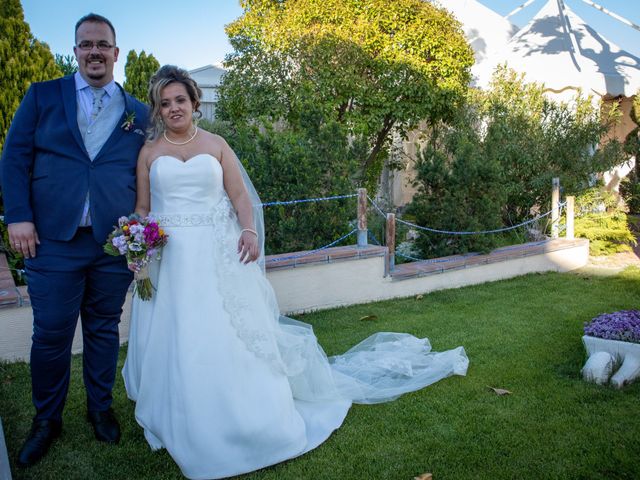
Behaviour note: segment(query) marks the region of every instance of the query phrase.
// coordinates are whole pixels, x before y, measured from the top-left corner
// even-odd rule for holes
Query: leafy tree
[[[623,161],[621,145],[616,141],[600,144],[613,118],[593,106],[590,99],[578,96],[571,105],[547,100],[540,85],[526,83],[515,72],[502,68],[497,71],[490,91],[470,91],[465,106],[452,122],[442,122],[424,133],[429,138],[418,159],[416,184],[419,190],[409,208],[417,223],[443,230],[471,231],[488,230],[517,224],[529,218],[531,210],[537,207],[543,212],[550,209],[551,178],[559,176],[566,195],[574,195],[588,188],[596,174],[607,170]],[[487,250],[502,240],[494,235],[458,236],[422,233],[418,243],[423,255],[437,256],[473,250]],[[594,146],[601,144],[594,154]]]
[[[225,62],[229,70],[220,86],[217,113],[219,117],[237,123],[259,118],[286,122],[294,130],[309,107],[321,111],[323,118],[343,124],[351,138],[362,139],[368,145],[358,162],[359,177],[372,183],[376,182],[394,131],[402,135],[425,119],[433,122],[451,117],[464,96],[469,80],[469,69],[473,61],[472,53],[458,23],[447,11],[421,0],[243,0],[244,14],[226,28],[234,51]]]
[[[480,96],[479,114],[481,123],[487,126],[482,145],[486,151],[486,157],[498,160],[502,168],[501,175],[507,189],[507,202],[503,210],[503,221],[516,223],[529,216],[530,210],[533,206],[550,207],[550,186],[553,177],[560,178],[566,195],[576,194],[590,185],[594,176],[623,162],[622,147],[618,141],[602,142],[612,123],[618,121],[620,112],[616,109],[602,112],[594,106],[591,97],[577,95],[570,104],[552,101],[545,96],[541,85],[524,83],[523,76],[505,68],[499,68],[495,74],[491,89]]]
[[[71,55],[67,55],[55,54],[55,62],[58,67],[64,76],[75,74],[78,70],[78,66],[75,57]]]
[[[148,98],[149,81],[152,75],[159,69],[160,65],[157,59],[151,54],[146,54],[144,50],[138,55],[134,50],[130,50],[127,56],[127,61],[125,65],[125,75],[126,79],[123,86],[126,91],[140,100],[146,102]]]
[[[28,25],[24,20],[24,13],[19,0],[0,0],[0,144],[1,148],[14,114],[29,86],[32,82],[52,79],[60,76],[61,72],[56,65],[48,46],[34,38]]]

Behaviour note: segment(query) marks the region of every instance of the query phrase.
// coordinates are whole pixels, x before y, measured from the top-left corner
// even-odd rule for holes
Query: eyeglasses
[[[109,50],[115,46],[105,41],[100,41],[96,43],[89,41],[81,41],[77,46],[80,50],[88,51],[92,50],[95,45],[100,51],[104,51]]]

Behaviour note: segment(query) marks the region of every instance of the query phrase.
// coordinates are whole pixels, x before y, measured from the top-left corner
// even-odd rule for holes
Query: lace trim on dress
[[[251,304],[250,300],[238,293],[242,285],[242,280],[239,276],[241,268],[250,268],[239,263],[238,257],[235,253],[237,238],[227,232],[239,232],[239,228],[232,228],[232,224],[237,224],[237,217],[230,201],[226,195],[220,202],[212,214],[211,224],[215,224],[214,235],[215,253],[221,261],[220,268],[215,268],[215,273],[218,277],[223,301],[223,308],[229,316],[231,324],[234,328],[239,339],[245,344],[246,348],[258,357],[263,359],[278,372],[284,372],[285,369],[272,334],[260,329],[251,327],[252,322],[246,317],[252,315]],[[172,222],[192,221],[190,217],[172,218]],[[182,224],[179,226],[190,226]]]
[[[273,337],[264,331],[249,327],[246,315],[250,310],[250,305],[246,300],[235,294],[229,284],[222,282],[223,303],[223,308],[229,315],[233,326],[237,335],[246,346],[248,350],[264,360],[278,372],[284,373],[285,369],[277,350],[277,346],[273,343]]]

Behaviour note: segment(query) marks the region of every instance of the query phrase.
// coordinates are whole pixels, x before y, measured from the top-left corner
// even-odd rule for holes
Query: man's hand
[[[11,248],[18,253],[20,253],[26,258],[32,258],[36,256],[36,245],[40,244],[38,235],[34,223],[30,222],[9,223],[8,228],[9,240]]]

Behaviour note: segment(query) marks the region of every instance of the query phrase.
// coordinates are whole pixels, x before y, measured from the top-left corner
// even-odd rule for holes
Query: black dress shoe
[[[88,418],[93,427],[96,439],[100,441],[112,444],[117,444],[120,439],[120,426],[116,418],[112,409],[105,410],[107,411],[93,412],[88,412]]]
[[[60,436],[62,423],[60,421],[52,420],[34,420],[32,426],[31,430],[19,454],[17,462],[17,466],[22,467],[28,467],[33,465],[39,461],[47,452],[54,439]]]

